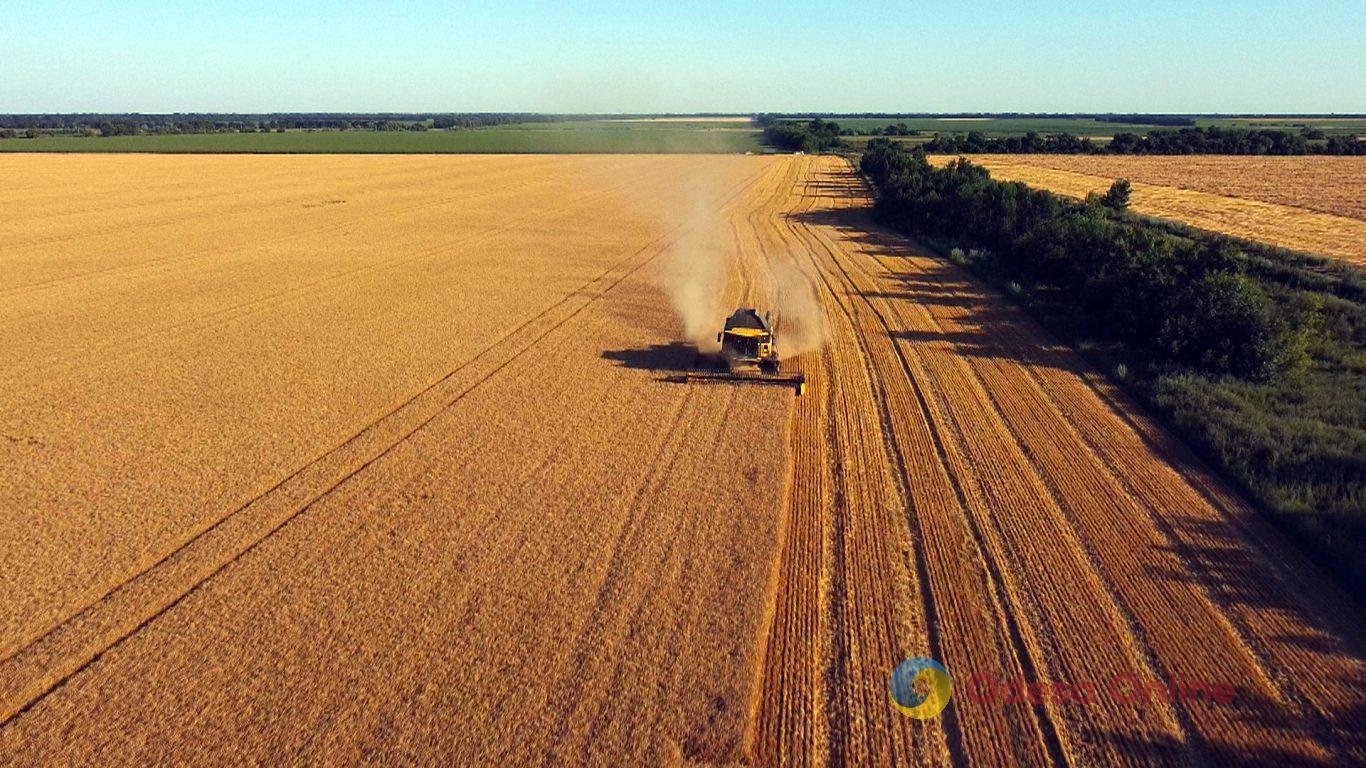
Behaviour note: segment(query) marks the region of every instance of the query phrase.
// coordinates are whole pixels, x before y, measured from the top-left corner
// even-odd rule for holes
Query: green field
[[[284,133],[223,133],[93,137],[59,136],[31,139],[0,139],[0,152],[300,153],[736,153],[762,150],[760,131],[751,123],[706,119],[667,121],[605,119],[526,123],[464,130],[376,131],[291,130]],[[1062,133],[1091,137],[1102,143],[1119,132],[1144,133],[1172,128],[1130,123],[1112,123],[1086,118],[1026,117],[972,118],[832,118],[843,128],[867,130],[898,123],[922,132],[919,136],[894,138],[911,144],[927,142],[935,133],[959,134],[977,130],[990,137],[1019,136],[1031,131],[1044,135]],[[1366,133],[1366,119],[1284,118],[1218,118],[1195,118],[1197,125],[1292,130],[1305,126],[1319,128],[1330,134]],[[845,140],[858,150],[869,140],[864,136],[845,136]]]
[[[845,119],[833,118],[841,127],[864,130],[904,122],[908,128],[922,131],[922,135],[888,137],[897,142],[914,145],[928,142],[935,133],[960,134],[979,130],[989,138],[1023,135],[1030,131],[1043,135],[1063,133],[1091,137],[1098,144],[1106,144],[1114,134],[1128,132],[1142,135],[1155,130],[1179,130],[1179,127],[1104,122],[1090,119],[1046,118],[997,118],[983,120],[926,118],[910,119],[863,118]],[[1225,128],[1264,129],[1296,131],[1303,127],[1319,128],[1329,135],[1366,135],[1366,119],[1334,119],[1295,117],[1275,118],[1198,118],[1194,121],[1199,127],[1216,126]],[[843,136],[854,150],[861,150],[873,136]]]
[[[1273,118],[1194,118],[1198,126],[1234,127],[1256,129],[1297,130],[1303,127],[1317,128],[1329,135],[1357,135],[1366,134],[1366,119],[1356,118],[1309,118],[1292,116]]]
[[[1086,136],[1109,136],[1121,132],[1143,133],[1156,127],[1152,126],[1124,123],[1112,123],[1089,119],[1049,118],[989,118],[981,119],[959,118],[846,118],[832,117],[841,127],[865,130],[904,122],[908,128],[921,131],[929,135],[936,133],[964,133],[970,131],[980,131],[992,137],[1019,135],[1032,131],[1042,134],[1059,133],[1069,133]]]
[[[0,140],[0,151],[55,152],[242,153],[736,153],[760,150],[759,133],[751,124],[715,121],[655,122],[621,120],[586,120],[524,124],[464,130],[392,131],[291,131],[283,133],[234,133],[88,137],[13,138]]]
[[[891,137],[898,141],[916,143],[928,141],[935,133],[956,134],[979,131],[991,138],[1022,135],[1031,131],[1043,135],[1064,133],[1090,137],[1102,143],[1117,133],[1145,134],[1154,130],[1177,130],[1179,127],[1129,123],[1111,123],[1088,118],[1010,117],[978,119],[964,118],[844,118],[835,116],[824,118],[837,122],[842,129],[867,130],[904,122],[909,129],[922,131],[922,136]],[[1302,127],[1319,128],[1329,135],[1366,134],[1366,119],[1350,118],[1288,117],[1271,118],[1223,117],[1193,117],[1197,126],[1209,126],[1298,131]],[[865,144],[869,137],[845,136],[845,140],[857,146]]]

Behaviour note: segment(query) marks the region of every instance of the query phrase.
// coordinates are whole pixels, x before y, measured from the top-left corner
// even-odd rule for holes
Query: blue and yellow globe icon
[[[915,657],[901,662],[893,671],[890,682],[890,690],[893,703],[902,714],[919,719],[925,719],[936,716],[946,708],[951,697],[952,683],[946,668],[935,660],[925,657]]]

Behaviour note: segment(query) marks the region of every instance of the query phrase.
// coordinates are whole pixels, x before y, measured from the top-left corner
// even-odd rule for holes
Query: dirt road
[[[1303,763],[1363,760],[1361,612],[1125,399],[995,294],[861,218],[862,190],[840,159],[813,157],[42,157],[0,157],[10,187],[0,193],[0,379],[5,381],[0,516],[0,760],[18,764],[193,759],[217,761],[661,762],[1110,764],[1291,759]],[[663,285],[670,262],[698,247],[723,257],[722,305],[774,303],[773,286],[796,279],[823,307],[830,342],[795,361],[810,376],[809,394],[663,382],[690,359]],[[942,660],[957,685],[948,711],[922,723],[897,714],[886,691],[891,668],[911,655]],[[1104,686],[1171,676],[1233,688],[1230,704],[1123,700]],[[1093,682],[1105,689],[1091,701],[1004,702],[978,681]]]

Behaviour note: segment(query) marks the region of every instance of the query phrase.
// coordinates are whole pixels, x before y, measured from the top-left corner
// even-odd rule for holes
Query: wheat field
[[[1237,762],[1251,754],[1298,764],[1345,764],[1364,760],[1362,611],[1125,396],[998,295],[950,264],[867,221],[867,190],[839,157],[527,156],[507,157],[5,156],[0,204],[0,435],[0,763],[240,763],[1141,765]],[[780,304],[776,286],[810,295],[826,329],[821,342],[785,363],[808,375],[808,392],[670,382],[692,360],[669,275],[714,262],[714,306]],[[1171,678],[1230,685],[1230,704],[1105,696],[1085,703],[1048,697],[1035,704],[970,695],[975,681],[1153,681]],[[920,722],[900,715],[887,694],[890,670],[908,656],[934,656],[954,675],[955,695],[945,716]]]
[[[1366,157],[1101,156],[1033,155],[975,155],[969,159],[988,168],[996,179],[1021,182],[1080,199],[1092,192],[1104,192],[1117,177],[1131,180],[1133,211],[1272,245],[1343,260],[1361,266],[1366,260]],[[931,156],[931,161],[942,166],[955,156]]]

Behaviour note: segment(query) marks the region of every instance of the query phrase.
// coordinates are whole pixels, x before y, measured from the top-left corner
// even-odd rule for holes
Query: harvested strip
[[[863,332],[882,405],[912,501],[907,522],[928,588],[910,598],[935,623],[926,645],[906,655],[942,654],[959,685],[977,673],[1004,680],[1022,671],[1026,681],[1108,683],[1115,680],[1225,682],[1234,688],[1233,704],[1155,699],[1127,704],[1112,694],[1088,705],[1046,698],[1041,706],[976,701],[956,693],[945,723],[950,755],[976,763],[1073,762],[1099,765],[1243,761],[1267,754],[1308,765],[1360,761],[1361,737],[1347,723],[1362,706],[1363,654],[1353,628],[1362,626],[1361,610],[1270,530],[1241,501],[1089,369],[998,296],[946,263],[873,226],[860,213],[835,210],[795,217],[814,239],[828,246],[821,267],[842,306],[866,305],[884,327]],[[839,187],[866,201],[861,186],[840,161],[813,160],[812,175],[824,194]],[[821,712],[834,740],[865,727],[864,712],[851,708]],[[950,500],[927,484],[937,473],[941,466],[962,500],[966,523],[956,523]],[[782,740],[772,754],[802,764],[830,762],[829,750],[807,751]],[[762,700],[779,711],[760,715],[759,723],[793,720],[793,702],[775,695]],[[990,614],[965,625],[964,583],[975,586],[977,606],[986,601]],[[892,606],[887,616],[860,615],[862,631],[896,623],[900,608]],[[882,354],[875,334],[894,339],[902,371]],[[843,630],[845,613],[831,610],[825,635]],[[801,603],[780,593],[774,627],[784,627],[783,607]],[[956,539],[956,558],[936,555],[938,544]],[[845,554],[827,546],[815,554],[828,562]],[[923,393],[920,406],[903,394],[908,386]],[[808,591],[811,585],[799,579],[781,588]],[[992,638],[1012,656],[1003,665]],[[895,755],[903,762],[921,760],[908,750]],[[1040,751],[1010,754],[1008,745]],[[836,443],[829,462],[841,463]]]

